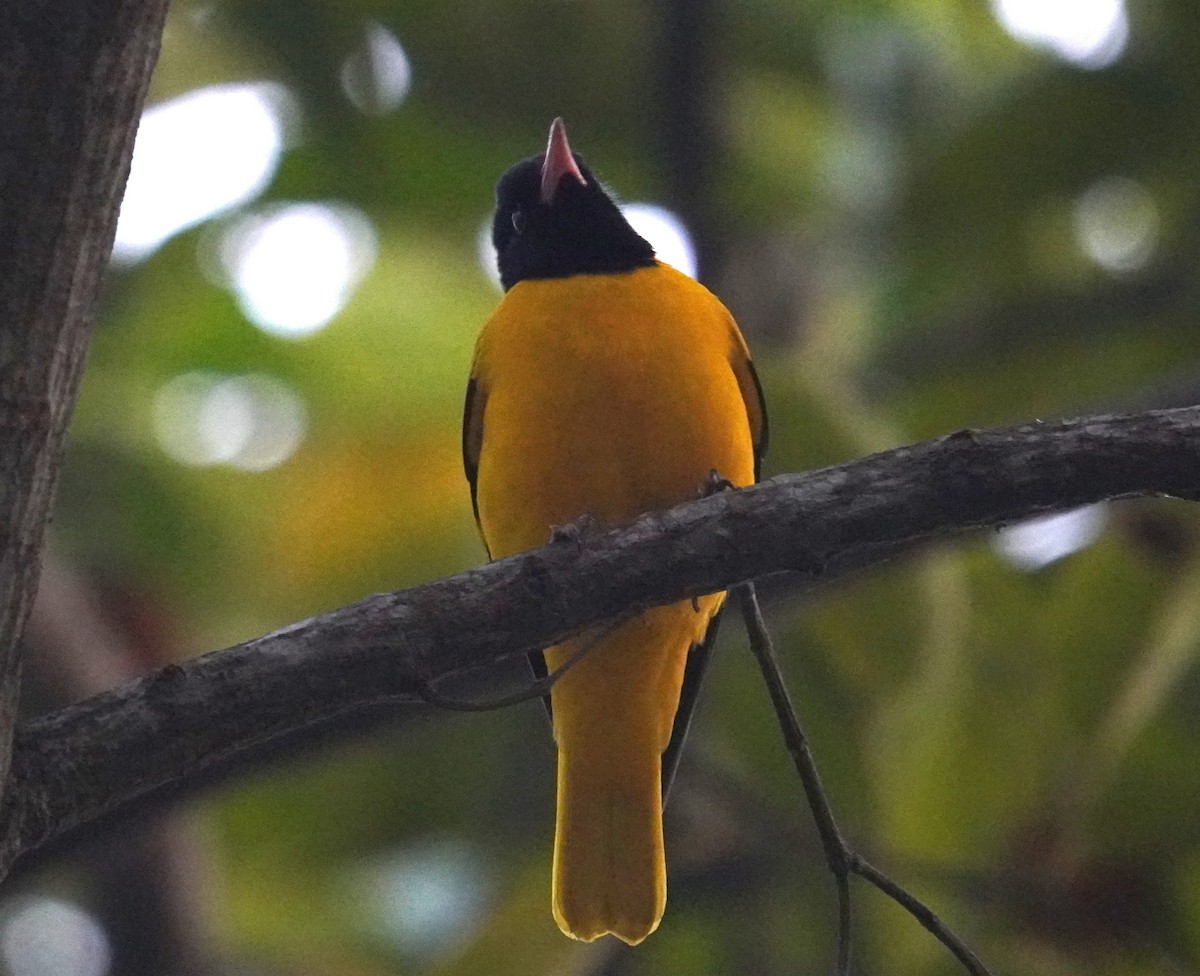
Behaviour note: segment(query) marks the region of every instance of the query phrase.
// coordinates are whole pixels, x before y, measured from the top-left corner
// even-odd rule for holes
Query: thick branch
[[[784,476],[741,491],[720,493],[580,541],[563,541],[411,590],[375,596],[224,651],[212,653],[30,722],[19,730],[0,843],[0,867],[66,831],[123,809],[150,793],[179,790],[233,763],[246,749],[382,701],[415,701],[422,683],[554,642],[578,628],[638,607],[716,591],[741,581],[784,570],[827,579],[946,535],[1112,498],[1151,494],[1200,498],[1200,406],[1121,417],[1104,417],[955,434],[810,473]]]
[[[167,0],[29,0],[0,5],[0,466],[5,474],[0,480],[0,777],[5,774],[18,685],[18,641],[35,592],[42,536],[57,475],[64,431],[75,400],[90,330],[92,308],[111,246],[140,110],[158,47]]]

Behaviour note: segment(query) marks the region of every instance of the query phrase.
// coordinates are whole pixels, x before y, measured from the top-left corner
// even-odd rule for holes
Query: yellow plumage
[[[520,281],[510,289],[478,338],[464,436],[468,470],[475,469],[475,498],[481,531],[492,556],[498,558],[545,544],[552,526],[565,525],[586,513],[608,526],[699,496],[711,469],[740,487],[755,480],[755,448],[766,423],[745,344],[729,312],[705,287],[660,262],[633,271]],[[554,857],[553,912],[563,932],[586,941],[610,932],[632,945],[657,927],[665,904],[665,868],[662,833],[661,759],[675,720],[687,654],[703,637],[724,593],[644,612],[610,633],[552,691],[555,740],[558,746],[558,809]],[[545,652],[548,667],[554,668],[591,634],[583,634]]]

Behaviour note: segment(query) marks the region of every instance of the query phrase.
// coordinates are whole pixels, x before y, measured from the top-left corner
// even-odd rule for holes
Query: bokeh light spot
[[[304,438],[306,422],[304,406],[297,394],[282,381],[262,374],[226,376],[205,370],[176,375],[159,389],[154,402],[154,427],[159,446],[176,461],[193,466],[227,465],[246,471],[264,471],[277,466],[291,456]]]
[[[278,336],[297,339],[321,329],[344,308],[358,283],[374,263],[377,252],[377,237],[373,224],[363,213],[347,206],[323,203],[298,203],[277,206],[236,220],[223,232],[219,247],[221,264],[245,316],[262,330]]]
[[[672,211],[658,205],[640,202],[622,205],[622,211],[633,228],[653,246],[659,259],[694,279],[697,272],[697,264],[695,248],[690,234],[682,219]]]
[[[1019,569],[1030,572],[1035,571],[1087,547],[1099,537],[1106,519],[1105,506],[1097,504],[1086,506],[1070,511],[1026,521],[1002,529],[995,536],[994,545],[999,554]]]
[[[112,953],[108,938],[102,926],[89,914],[75,905],[55,899],[36,897],[21,900],[4,920],[0,929],[0,953],[10,976],[104,976],[109,971]]]
[[[462,841],[435,839],[419,843],[365,869],[360,876],[376,925],[396,946],[416,955],[431,957],[450,950],[471,932],[480,922],[490,892],[488,878],[482,873],[480,856]]]
[[[476,254],[479,265],[485,275],[498,290],[502,288],[496,253],[492,241],[493,216],[489,215],[485,218],[480,227],[476,239]]]
[[[1144,267],[1153,255],[1158,241],[1160,224],[1158,212],[1151,194],[1139,183],[1124,177],[1108,177],[1094,183],[1076,200],[1074,220],[1077,239],[1082,250],[1101,267],[1116,273],[1130,272]]]
[[[384,114],[395,109],[403,102],[411,87],[412,75],[410,63],[404,48],[394,34],[378,23],[372,22],[367,25],[361,44],[343,61],[339,78],[343,92],[352,105],[367,114]]]
[[[1050,49],[1061,58],[1083,67],[1095,69],[1106,67],[1119,59],[1125,48],[1129,33],[1129,25],[1124,0],[992,0],[993,13],[1009,35],[1020,42]]]
[[[144,258],[177,233],[256,197],[265,189],[276,171],[295,112],[294,101],[287,89],[275,83],[261,82],[204,87],[148,109],[143,115],[137,135],[126,192],[120,212],[113,252],[114,261],[130,263]]]

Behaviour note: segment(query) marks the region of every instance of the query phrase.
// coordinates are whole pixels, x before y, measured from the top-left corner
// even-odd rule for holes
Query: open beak
[[[550,130],[549,139],[541,174],[541,199],[544,204],[551,204],[557,192],[562,178],[568,174],[576,179],[582,185],[586,186],[587,182],[576,163],[568,143],[562,118],[554,118]]]

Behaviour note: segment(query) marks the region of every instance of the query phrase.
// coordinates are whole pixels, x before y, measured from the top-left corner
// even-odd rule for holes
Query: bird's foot
[[[588,513],[584,513],[572,521],[564,525],[551,526],[550,543],[571,543],[578,544],[587,539],[596,535],[601,531],[602,527],[598,519]]]
[[[731,481],[725,478],[715,468],[710,470],[703,482],[699,491],[698,497],[703,498],[725,491],[732,490],[736,487]]]

